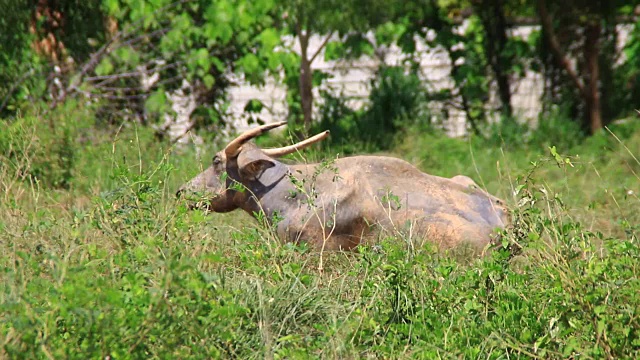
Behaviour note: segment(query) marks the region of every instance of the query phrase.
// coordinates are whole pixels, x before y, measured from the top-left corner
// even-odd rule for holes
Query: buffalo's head
[[[194,196],[200,199],[206,199],[205,206],[210,210],[216,212],[228,212],[243,206],[251,195],[244,190],[262,189],[266,188],[286,175],[286,166],[274,159],[295,152],[324,139],[330,134],[328,130],[293,145],[270,149],[261,149],[248,141],[274,128],[282,126],[287,122],[277,122],[279,123],[268,124],[246,131],[230,142],[223,150],[216,153],[212,160],[212,164],[204,171],[180,187],[177,193],[178,196]]]

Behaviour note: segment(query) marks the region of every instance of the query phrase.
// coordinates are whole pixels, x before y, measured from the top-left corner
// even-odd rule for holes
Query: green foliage
[[[179,90],[186,94],[193,94],[196,107],[194,114],[196,129],[217,127],[225,120],[228,88],[234,84],[229,75],[235,74],[252,84],[263,84],[267,72],[277,72],[283,61],[277,48],[281,45],[280,33],[273,25],[274,2],[270,0],[242,1],[217,0],[212,2],[195,1],[179,2],[164,0],[157,1],[139,0],[103,0],[103,11],[118,23],[118,30],[96,55],[95,64],[89,63],[79,79],[84,95],[103,99],[104,110],[101,114],[107,122],[119,124],[122,116],[139,118],[146,125],[155,123],[172,112],[171,104],[165,93]]]
[[[302,94],[309,98],[307,87],[317,87],[328,78],[327,73],[314,69],[311,83],[300,90],[301,58],[297,48],[302,38],[316,35],[327,38],[318,48],[306,46],[306,58],[311,62],[324,53],[325,60],[352,60],[363,56],[376,57],[380,48],[396,44],[404,51],[406,68],[417,69],[419,55],[416,40],[425,41],[430,48],[444,49],[450,59],[452,88],[430,93],[428,99],[461,109],[475,134],[481,134],[484,121],[496,110],[502,118],[512,116],[504,105],[497,109],[487,109],[490,88],[501,79],[518,79],[528,70],[540,71],[547,81],[543,105],[558,104],[567,110],[567,117],[576,121],[585,110],[570,78],[558,67],[542,33],[534,31],[530,39],[496,39],[512,25],[495,21],[498,13],[509,19],[536,16],[535,5],[520,1],[407,1],[400,5],[383,1],[300,1],[286,2],[269,0],[249,1],[216,0],[212,2],[156,0],[108,0],[53,2],[41,4],[51,14],[59,14],[63,20],[58,22],[44,16],[32,25],[34,8],[14,0],[5,3],[7,15],[0,22],[0,44],[3,50],[0,60],[0,108],[8,117],[37,99],[55,99],[79,95],[102,99],[104,109],[99,116],[117,125],[121,116],[134,116],[147,126],[172,110],[164,93],[183,87],[183,79],[189,80],[189,90],[197,93],[196,128],[214,128],[226,120],[228,89],[234,84],[227,75],[233,73],[253,84],[263,84],[268,73],[287,86],[288,117],[294,124],[302,115]],[[563,3],[548,0],[558,34],[571,57],[581,59],[581,29],[591,19],[603,19],[600,57],[603,113],[605,122],[632,112],[636,92],[638,28],[635,23],[619,62],[614,44],[618,40],[614,20],[616,15],[631,16],[634,7],[623,1],[609,2],[600,13],[591,6],[562,13]],[[57,61],[34,53],[34,42],[49,36],[55,38],[63,53]],[[143,72],[160,74],[159,80],[151,85],[138,77]],[[377,148],[388,148],[387,139],[374,139],[375,134],[370,134]],[[369,119],[372,124],[381,124],[385,128],[397,120]],[[584,69],[584,61],[577,61],[577,69]],[[552,108],[541,116],[554,116]],[[586,71],[578,71],[585,82]],[[402,128],[411,126],[398,120]],[[53,64],[62,68],[54,73]],[[458,21],[463,18],[465,22],[461,28]]]
[[[336,60],[372,56],[375,46],[397,44],[411,56],[416,54],[415,36],[428,40],[427,30],[437,31],[429,45],[444,47],[453,63],[453,91],[428,94],[414,67],[382,67],[372,82],[368,106],[355,111],[347,106],[347,98],[324,92],[316,131],[331,130],[332,136],[322,144],[328,155],[386,150],[398,153],[429,173],[446,177],[468,173],[484,188],[508,200],[513,210],[512,226],[503,233],[497,246],[485,259],[467,258],[463,250],[446,253],[415,245],[404,234],[394,234],[357,253],[318,254],[303,244],[280,244],[269,229],[253,225],[245,214],[210,215],[173,200],[176,187],[208,162],[190,149],[165,148],[148,128],[125,125],[115,133],[94,126],[94,113],[69,101],[43,117],[34,111],[15,114],[51,89],[41,70],[51,68],[30,50],[33,39],[26,28],[33,9],[16,0],[5,3],[7,15],[0,20],[0,101],[11,119],[0,120],[0,259],[0,357],[22,358],[533,358],[635,358],[639,357],[638,271],[640,216],[637,212],[640,139],[636,118],[613,126],[586,139],[576,120],[575,93],[558,84],[566,80],[560,73],[544,72],[554,87],[551,98],[566,112],[545,112],[534,130],[512,119],[482,127],[490,80],[488,45],[492,41],[479,17],[473,15],[464,35],[456,32],[452,16],[472,5],[466,1],[410,1],[399,5],[383,1],[274,2],[270,0],[234,1],[105,0],[98,2],[59,2],[68,22],[59,34],[78,65],[107,40],[101,26],[104,14],[116,18],[123,35],[96,65],[94,81],[80,90],[114,97],[101,103],[143,113],[152,121],[170,110],[165,91],[176,89],[183,78],[204,89],[195,115],[203,127],[223,118],[229,72],[261,85],[266,73],[284,74],[291,119],[300,115],[300,58],[280,37],[300,32],[296,25],[312,34],[335,34],[338,40],[327,44],[325,59]],[[637,94],[637,23],[621,66],[602,78],[606,104],[615,116],[631,109]],[[428,100],[446,101],[463,97],[462,107],[481,135],[454,140],[433,129]],[[517,76],[549,59],[522,41],[509,41],[505,49],[507,73]],[[139,95],[140,80],[121,75],[140,66],[159,71],[164,81]],[[531,14],[531,6],[507,0],[509,15]],[[245,111],[258,113],[264,105],[251,100]],[[315,71],[312,86],[321,85],[327,75]],[[312,201],[316,188],[299,184]],[[384,200],[392,206],[398,197],[388,193]],[[374,40],[362,35],[371,29]]]
[[[599,250],[582,237],[580,254],[588,254],[586,259],[577,258],[575,253],[569,258],[566,253],[574,238],[565,233],[576,228],[570,223],[557,230],[541,223],[547,230],[562,232],[561,242],[551,248],[551,256],[531,255],[526,264],[519,267],[504,262],[504,255],[499,250],[470,267],[462,266],[449,258],[436,256],[424,251],[409,253],[390,246],[385,249],[385,256],[374,255],[368,260],[382,268],[364,282],[364,294],[376,292],[380,295],[374,303],[361,309],[362,324],[354,334],[356,341],[374,353],[394,353],[408,351],[428,358],[444,354],[454,357],[500,356],[521,357],[566,357],[576,354],[597,357],[607,355],[617,357],[631,356],[638,350],[632,334],[638,329],[638,324],[632,317],[638,304],[633,295],[639,284],[626,268],[633,263],[633,258],[638,252],[638,245],[631,241],[608,240]],[[609,271],[617,276],[631,281],[615,282],[602,275]],[[601,256],[594,253],[605,250],[609,256]],[[620,256],[620,262],[611,260],[614,254]],[[529,246],[542,246],[539,239]],[[545,221],[538,217],[531,222]],[[568,266],[562,260],[570,260]]]
[[[30,46],[33,37],[28,30],[31,7],[23,1],[17,0],[3,1],[4,15],[0,20],[0,114],[3,118],[11,114],[15,114],[16,110],[21,108],[31,99],[43,90],[43,81],[37,76],[32,76],[41,70],[42,63],[33,52]]]
[[[321,92],[322,99],[322,103],[319,108],[319,118],[317,124],[312,128],[311,132],[315,133],[321,131],[328,130],[331,132],[331,136],[319,144],[321,146],[325,148],[339,148],[341,153],[350,154],[363,150],[366,146],[359,130],[359,122],[362,116],[362,111],[353,111],[347,104],[347,98],[342,94],[335,96],[330,92]]]
[[[37,4],[18,0],[6,0],[2,2],[3,15],[0,21],[0,101],[0,115],[13,116],[17,110],[29,108],[32,102],[57,97],[59,89],[52,83],[54,75],[59,79],[76,64],[86,61],[99,45],[105,42],[105,33],[101,8],[102,0],[78,1],[80,0],[41,2]]]
[[[481,25],[477,16],[471,16],[467,26],[463,33],[457,29],[455,24],[444,9],[434,2],[415,8],[408,8],[402,14],[407,21],[407,25],[402,34],[398,38],[397,42],[404,53],[414,56],[414,66],[418,65],[416,40],[420,39],[433,48],[440,48],[447,52],[451,68],[450,75],[455,84],[452,89],[445,89],[430,95],[434,98],[447,102],[460,98],[462,103],[460,107],[465,112],[467,119],[474,127],[485,120],[485,102],[488,97],[489,81],[486,55],[483,47],[485,36]],[[435,31],[435,36],[429,36],[429,30]]]
[[[423,85],[417,74],[413,73],[406,74],[402,67],[385,67],[380,69],[377,77],[373,80],[369,97],[369,105],[359,124],[359,129],[365,141],[373,144],[381,149],[388,149],[393,142],[395,134],[404,126],[419,125],[429,125],[430,121],[428,111],[425,106],[427,100]]]
[[[512,118],[503,117],[499,121],[486,125],[486,145],[498,147],[503,146],[508,149],[511,149],[525,146],[529,138],[529,126],[525,123],[520,123]]]
[[[337,97],[328,92],[323,92],[323,102],[320,108],[320,120],[315,127],[314,131],[331,130],[332,136],[326,144],[337,145],[347,154],[363,150],[373,151],[390,149],[395,142],[397,134],[408,127],[414,127],[427,130],[431,124],[430,114],[426,106],[427,94],[421,81],[415,72],[407,73],[403,67],[382,67],[372,81],[368,103],[364,109],[357,111],[351,110],[346,103],[346,99],[342,95]]]
[[[483,141],[477,138],[470,138],[468,142],[460,139],[450,138],[440,131],[421,132],[416,136],[416,132],[410,130],[406,132],[405,141],[397,145],[394,149],[411,157],[415,156],[421,167],[431,172],[439,173],[440,175],[450,177],[460,174],[461,169],[456,169],[454,165],[447,169],[445,164],[465,164],[472,160],[473,152],[484,147],[488,153],[491,148],[483,143]]]
[[[313,68],[312,64],[323,51],[325,60],[352,59],[366,55],[370,56],[374,54],[374,46],[364,34],[393,17],[393,5],[388,2],[377,0],[364,3],[358,0],[338,1],[334,0],[320,1],[297,0],[293,1],[277,2],[276,11],[282,21],[276,21],[276,26],[283,34],[293,36],[292,42],[286,42],[281,51],[283,58],[282,64],[287,93],[288,116],[290,124],[297,127],[295,131],[300,133],[303,124],[305,132],[311,127],[313,100],[313,88],[318,86],[329,77],[328,73]],[[310,46],[313,35],[325,38],[319,46]],[[311,74],[308,78],[304,74]]]

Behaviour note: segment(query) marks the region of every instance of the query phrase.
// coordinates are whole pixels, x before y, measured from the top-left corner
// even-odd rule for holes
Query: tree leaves
[[[167,100],[164,89],[159,89],[150,94],[150,96],[146,99],[145,104],[145,109],[147,112],[160,114],[164,113],[168,110],[169,104],[168,106]]]
[[[114,69],[114,67],[110,59],[108,58],[104,58],[96,68],[95,71],[97,75],[102,76],[111,74]]]
[[[281,43],[281,38],[279,32],[274,28],[267,28],[258,35],[258,38],[262,45],[262,51],[267,52],[273,51],[275,47]]]
[[[251,53],[248,53],[236,62],[238,63],[245,75],[252,76],[260,69],[260,62],[257,56]]]

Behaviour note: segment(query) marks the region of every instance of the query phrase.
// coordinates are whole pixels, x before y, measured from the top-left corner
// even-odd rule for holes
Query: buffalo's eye
[[[220,164],[221,163],[221,159],[217,156],[216,155],[213,159],[213,164],[216,165]]]

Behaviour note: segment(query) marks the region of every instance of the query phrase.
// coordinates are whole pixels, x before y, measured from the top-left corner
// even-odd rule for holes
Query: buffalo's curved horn
[[[266,149],[261,149],[265,154],[272,157],[278,157],[290,154],[322,140],[328,137],[330,132],[331,131],[327,130],[314,136],[299,142],[295,144],[283,147],[278,148]]]
[[[246,131],[230,142],[224,149],[225,155],[229,158],[237,156],[243,144],[255,137],[259,136],[265,132],[270,130],[287,124],[287,121],[275,122],[277,123],[267,124],[263,125]]]

